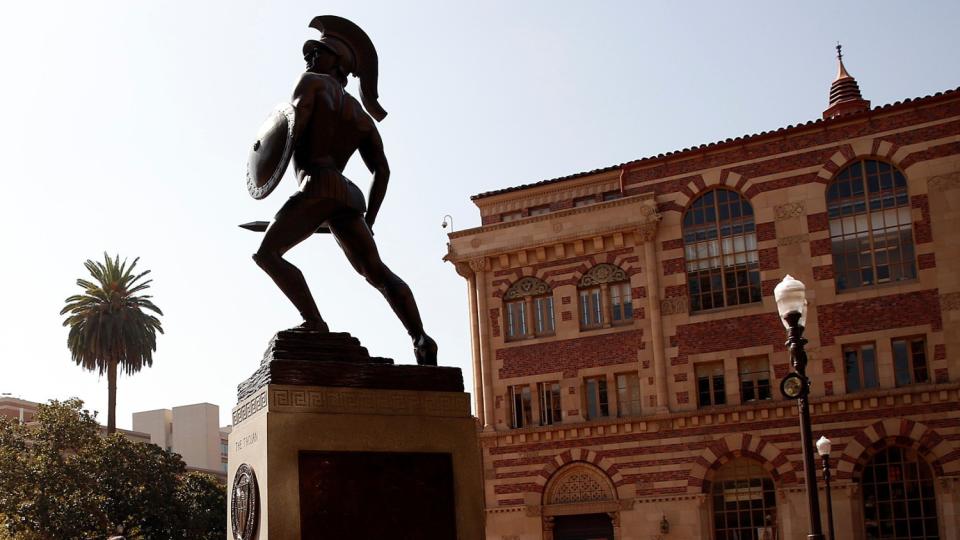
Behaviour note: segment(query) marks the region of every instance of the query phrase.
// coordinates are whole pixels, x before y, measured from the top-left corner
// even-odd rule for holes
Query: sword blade
[[[266,221],[255,221],[247,223],[241,224],[240,223],[239,227],[248,230],[256,232],[265,232],[270,222]],[[329,227],[324,226],[320,226],[315,232],[315,234],[326,234],[330,233]]]

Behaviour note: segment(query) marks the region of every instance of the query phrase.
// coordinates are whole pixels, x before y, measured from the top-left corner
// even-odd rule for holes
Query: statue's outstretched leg
[[[288,199],[268,228],[259,249],[253,256],[254,261],[267,273],[298,310],[304,322],[300,327],[325,332],[330,331],[321,316],[301,271],[282,257],[287,251],[313,234],[328,214],[324,201],[311,200],[298,192]]]
[[[437,345],[424,331],[418,308],[412,292],[409,287],[382,262],[371,232],[359,213],[328,221],[330,228],[353,267],[365,277],[367,281],[381,292],[413,340],[417,364],[437,366]]]

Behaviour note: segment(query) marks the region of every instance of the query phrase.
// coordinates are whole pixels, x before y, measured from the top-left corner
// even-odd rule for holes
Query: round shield
[[[249,154],[246,183],[248,191],[254,199],[263,199],[273,191],[285,173],[293,152],[293,138],[295,114],[292,104],[281,102],[262,124]]]

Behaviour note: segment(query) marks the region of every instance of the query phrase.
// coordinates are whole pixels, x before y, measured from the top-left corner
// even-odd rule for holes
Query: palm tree
[[[96,282],[78,279],[76,284],[85,290],[82,294],[70,296],[60,314],[69,314],[62,324],[70,327],[67,344],[75,363],[102,376],[106,372],[108,381],[108,434],[114,433],[116,428],[116,388],[118,366],[128,375],[138,372],[145,366],[152,366],[152,354],[156,349],[156,332],[163,333],[160,321],[156,316],[143,312],[148,310],[162,316],[161,310],[150,300],[152,296],[137,294],[147,289],[152,280],[141,281],[150,271],[133,274],[139,257],[128,266],[126,259],[121,263],[118,256],[112,259],[104,252],[104,263],[86,260],[84,265]]]

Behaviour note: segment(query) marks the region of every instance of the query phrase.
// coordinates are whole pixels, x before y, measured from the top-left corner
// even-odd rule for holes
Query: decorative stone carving
[[[948,174],[931,177],[928,181],[928,192],[941,192],[960,188],[960,171]]]
[[[806,242],[810,241],[809,240],[809,234],[805,233],[803,234],[793,235],[780,238],[777,239],[778,246],[788,246]]]
[[[568,475],[568,476],[562,479],[562,483],[555,488],[553,495],[552,503],[556,504],[590,502],[611,500],[611,496],[602,484],[598,478],[586,471],[579,471]]]
[[[805,214],[805,205],[801,202],[793,202],[780,205],[774,207],[775,221],[785,220]]]
[[[469,264],[464,262],[455,262],[454,264],[457,274],[465,278],[471,278],[474,274]]]
[[[510,300],[528,297],[529,296],[536,296],[548,294],[551,290],[548,284],[542,280],[535,277],[525,277],[512,284],[503,297],[504,300]]]
[[[649,242],[655,240],[658,224],[657,222],[652,222],[640,226],[637,230],[637,234],[639,241],[644,242]]]
[[[479,258],[471,259],[468,264],[473,271],[476,272],[486,271],[489,270],[489,264],[486,257],[481,257]]]
[[[688,313],[689,309],[688,306],[689,300],[687,296],[682,296],[678,297],[674,297],[663,299],[661,302],[661,315],[667,315]]]
[[[583,287],[606,283],[620,282],[628,280],[628,276],[623,270],[616,266],[611,264],[604,263],[595,266],[584,275],[579,282],[579,286]]]

